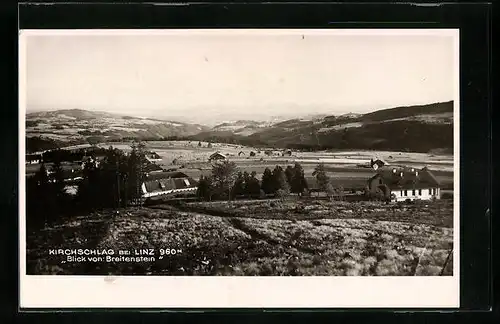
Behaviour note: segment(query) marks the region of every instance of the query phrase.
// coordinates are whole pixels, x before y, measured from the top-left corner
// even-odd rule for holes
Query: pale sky
[[[383,108],[454,100],[454,40],[452,36],[426,35],[337,35],[315,34],[313,30],[284,34],[260,33],[233,34],[229,31],[224,33],[145,35],[31,35],[26,37],[26,112],[74,108],[104,111],[139,116],[171,117],[195,122],[249,118],[283,115],[338,114],[349,112],[363,113]]]

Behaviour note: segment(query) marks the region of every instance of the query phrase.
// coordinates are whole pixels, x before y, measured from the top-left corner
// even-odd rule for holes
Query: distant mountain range
[[[367,149],[424,152],[438,149],[448,151],[453,150],[453,101],[425,105],[391,108],[364,114],[351,113],[340,115],[311,115],[293,119],[271,122],[248,120],[227,121],[213,127],[152,118],[127,116],[76,109],[31,113],[26,116],[26,137],[40,137],[59,142],[93,142],[120,141],[136,138],[144,140],[181,139],[228,142],[244,145],[283,147],[302,149]]]

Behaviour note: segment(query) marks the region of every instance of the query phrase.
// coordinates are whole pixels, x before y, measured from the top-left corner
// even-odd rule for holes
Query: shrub
[[[278,189],[276,193],[277,198],[282,199],[280,200],[284,200],[288,195],[288,194],[285,190],[281,189]]]
[[[445,192],[441,194],[441,199],[453,199],[453,193]]]

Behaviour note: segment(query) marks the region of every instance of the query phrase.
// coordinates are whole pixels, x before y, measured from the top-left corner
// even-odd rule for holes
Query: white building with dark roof
[[[422,200],[440,199],[440,188],[440,183],[431,171],[426,167],[419,170],[415,168],[403,167],[385,167],[378,170],[377,173],[368,180],[368,186],[371,192],[375,192],[379,189],[385,197],[390,197],[391,201]]]
[[[143,197],[146,198],[182,193],[196,192],[198,183],[193,179],[184,173],[177,171],[172,172],[161,172],[148,174],[141,187]]]

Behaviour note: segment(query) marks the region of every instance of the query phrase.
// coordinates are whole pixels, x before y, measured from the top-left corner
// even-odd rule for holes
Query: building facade
[[[376,194],[383,195],[384,198],[392,201],[425,200],[439,199],[441,195],[440,183],[430,170],[425,167],[419,170],[414,168],[400,167],[394,167],[392,168],[384,167],[378,169],[376,174],[368,180],[368,188],[372,194]]]

